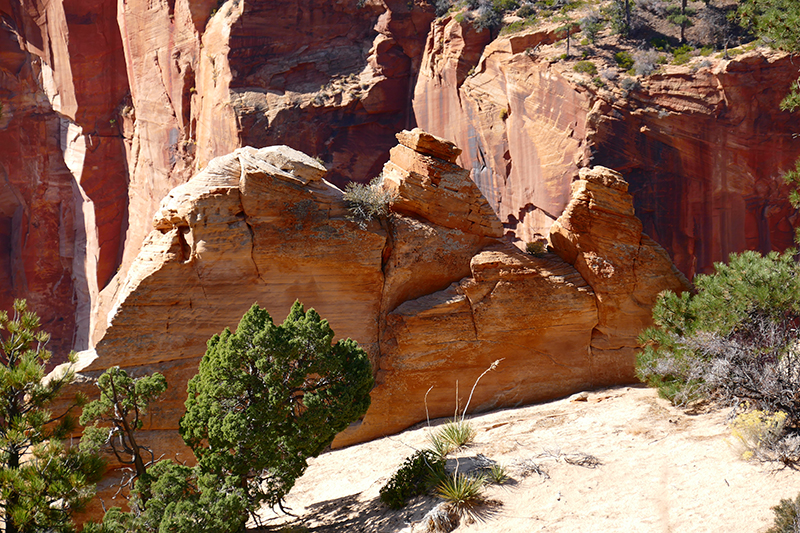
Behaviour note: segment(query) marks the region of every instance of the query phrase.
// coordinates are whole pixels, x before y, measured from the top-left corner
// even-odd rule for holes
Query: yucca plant
[[[496,463],[493,464],[485,470],[486,479],[487,481],[497,485],[501,485],[508,481],[509,477],[506,468],[502,465]]]
[[[457,419],[452,422],[446,424],[440,427],[435,433],[430,436],[431,447],[434,452],[443,457],[452,452],[460,449],[473,442],[476,435],[476,431],[472,424],[462,419]]]
[[[442,478],[436,488],[437,495],[452,505],[455,510],[460,514],[471,507],[482,501],[483,490],[486,483],[486,477],[483,475],[468,475],[463,473],[455,472],[453,474]]]

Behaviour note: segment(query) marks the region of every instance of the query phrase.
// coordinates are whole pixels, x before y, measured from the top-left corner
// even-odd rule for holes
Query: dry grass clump
[[[366,229],[368,223],[375,219],[388,216],[390,212],[390,206],[397,198],[397,192],[383,188],[383,175],[375,178],[367,185],[356,183],[350,183],[345,187],[343,198],[347,203],[350,214],[347,218],[355,222],[362,229]]]

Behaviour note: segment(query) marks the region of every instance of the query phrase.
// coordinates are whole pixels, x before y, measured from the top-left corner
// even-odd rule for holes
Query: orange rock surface
[[[176,431],[187,385],[211,335],[234,325],[254,301],[260,303],[280,322],[295,299],[321,313],[340,337],[355,338],[371,355],[377,378],[372,405],[365,418],[336,438],[335,447],[394,433],[425,418],[425,400],[431,416],[444,416],[454,409],[456,381],[462,394],[493,361],[504,360],[498,369],[484,377],[471,402],[472,411],[553,398],[593,386],[633,381],[633,353],[639,328],[649,324],[651,306],[659,290],[683,290],[685,282],[662,249],[642,234],[624,179],[606,168],[583,169],[568,208],[553,226],[552,242],[556,252],[536,258],[498,240],[501,227],[466,171],[449,161],[459,150],[453,145],[419,130],[403,131],[383,171],[383,186],[397,191],[397,212],[387,220],[375,220],[363,227],[351,220],[341,191],[325,180],[325,169],[311,157],[287,147],[243,148],[216,159],[190,181],[171,190],[154,216],[153,226],[116,297],[104,337],[82,363],[81,374],[89,379],[115,364],[141,372],[162,371],[171,385],[167,397],[152,408],[144,439],[188,456]],[[90,381],[79,385],[91,394]]]
[[[689,282],[675,267],[666,252],[646,235],[642,233],[642,225],[634,213],[632,196],[628,192],[628,184],[619,173],[603,167],[580,170],[580,179],[572,183],[572,198],[562,214],[551,226],[550,240],[556,253],[575,268],[592,288],[597,296],[598,321],[592,333],[591,345],[593,374],[597,385],[634,381],[635,352],[639,345],[637,338],[641,331],[652,324],[651,310],[658,294],[665,290],[681,292],[690,288]]]
[[[464,152],[442,158],[465,167],[504,227],[505,236],[519,245],[544,238],[570,198],[570,184],[579,168],[598,164],[624,172],[645,231],[666,247],[685,275],[707,271],[731,252],[749,248],[765,251],[788,247],[798,222],[778,176],[800,155],[789,114],[777,111],[777,104],[798,72],[790,57],[760,49],[725,60],[709,58],[710,66],[666,66],[628,92],[586,84],[566,63],[551,63],[540,50],[562,37],[554,25],[495,38],[450,15],[434,21],[428,0],[370,0],[365,2],[197,0],[101,2],[32,0],[21,3],[0,0],[5,22],[0,58],[3,113],[0,123],[4,177],[0,182],[0,306],[7,308],[14,297],[26,297],[43,318],[57,353],[94,346],[103,336],[108,315],[147,234],[161,198],[217,158],[243,146],[288,145],[322,159],[329,169],[327,179],[341,187],[349,180],[367,182],[381,171],[398,130],[415,126],[455,142]]]

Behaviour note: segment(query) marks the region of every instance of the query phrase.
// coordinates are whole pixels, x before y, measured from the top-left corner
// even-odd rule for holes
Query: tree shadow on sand
[[[345,531],[355,533],[396,533],[423,519],[427,513],[443,501],[439,498],[428,496],[422,496],[412,499],[407,506],[399,510],[391,510],[377,498],[362,502],[357,494],[316,503],[308,507],[305,513],[294,521],[272,526],[266,525],[262,527],[247,530],[252,533],[285,532],[332,533]],[[466,509],[461,519],[462,522],[488,521],[498,513],[500,503],[495,501],[487,501]]]
[[[365,501],[360,501],[358,493],[334,499],[327,500],[308,506],[305,513],[295,521],[278,526],[266,527],[250,530],[254,532],[280,531],[283,527],[290,532],[293,525],[299,531],[319,533],[335,532],[374,533],[394,533],[408,527],[410,523],[418,521],[431,509],[436,506],[438,500],[428,497],[420,497],[413,499],[405,508],[398,510],[392,510],[375,498]]]

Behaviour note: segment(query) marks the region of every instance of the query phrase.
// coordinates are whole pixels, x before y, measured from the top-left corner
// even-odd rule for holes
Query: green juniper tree
[[[40,330],[40,322],[35,313],[28,311],[25,300],[15,300],[11,318],[6,311],[0,312],[0,512],[5,521],[5,533],[17,533],[37,531],[69,531],[73,529],[70,513],[85,504],[94,493],[94,484],[102,473],[104,465],[97,455],[80,451],[77,447],[66,447],[62,442],[76,426],[68,411],[55,418],[48,408],[74,376],[70,370],[45,380],[46,365],[52,354],[45,348],[50,335]]]
[[[168,460],[161,460],[148,467],[146,476],[137,479],[129,499],[130,512],[125,512],[116,506],[107,511],[101,524],[90,523],[85,526],[83,533],[156,533],[160,532],[181,533],[236,533],[244,529],[243,517],[247,517],[249,510],[244,490],[239,487],[231,487],[222,479],[212,474],[201,474],[198,467],[191,467]],[[142,501],[144,491],[148,494],[147,502]]]
[[[226,330],[210,339],[198,373],[189,383],[186,413],[180,424],[181,435],[198,457],[200,471],[225,480],[225,489],[239,488],[245,491],[249,508],[257,509],[263,502],[277,507],[307,466],[307,459],[318,455],[331,443],[336,434],[363,415],[369,406],[373,378],[368,356],[354,341],[347,339],[332,343],[334,333],[327,322],[312,309],[307,312],[296,301],[286,319],[281,325],[275,325],[267,311],[255,304],[242,318],[235,333]]]
[[[244,315],[234,334],[228,329],[211,338],[197,374],[189,383],[185,414],[180,423],[181,434],[199,462],[194,468],[165,459],[146,467],[146,475],[138,478],[131,493],[131,513],[115,508],[108,511],[102,524],[90,524],[85,533],[154,533],[164,531],[175,533],[235,533],[243,530],[248,517],[264,503],[279,506],[297,478],[305,471],[308,458],[318,455],[331,443],[335,435],[364,414],[370,403],[369,394],[373,384],[372,371],[367,354],[350,338],[333,343],[334,331],[312,308],[307,313],[297,301],[283,324],[275,325],[267,311],[255,305]],[[144,388],[140,410],[161,386],[154,382]],[[113,383],[122,383],[117,373]]]
[[[576,25],[572,20],[565,16],[567,23],[555,29],[555,31],[559,33],[566,33],[566,52],[565,57],[568,58],[570,57],[570,45],[571,37],[576,29]]]
[[[588,41],[592,44],[596,44],[597,38],[599,33],[603,27],[603,23],[598,13],[592,12],[584,17],[579,21],[581,29]]]
[[[606,12],[611,24],[612,31],[624,37],[628,37],[631,35],[632,27],[631,14],[632,10],[635,5],[631,0],[613,0],[608,8]]]
[[[644,331],[640,339],[646,346],[637,361],[637,373],[641,379],[658,388],[662,395],[679,404],[713,395],[729,401],[748,399],[763,408],[773,411],[783,410],[793,423],[800,421],[800,398],[794,393],[800,389],[800,359],[794,352],[797,340],[796,322],[800,320],[800,266],[795,262],[791,251],[780,255],[774,252],[764,257],[755,252],[749,251],[741,254],[732,254],[728,264],[716,263],[714,274],[698,276],[695,280],[696,294],[685,292],[679,296],[670,292],[661,295],[653,309],[654,327]]]
[[[691,18],[695,11],[687,6],[687,0],[681,0],[680,6],[670,6],[667,11],[667,17],[668,21],[679,26],[680,28],[680,43],[682,44],[686,42],[685,35],[685,30],[693,25]]]

